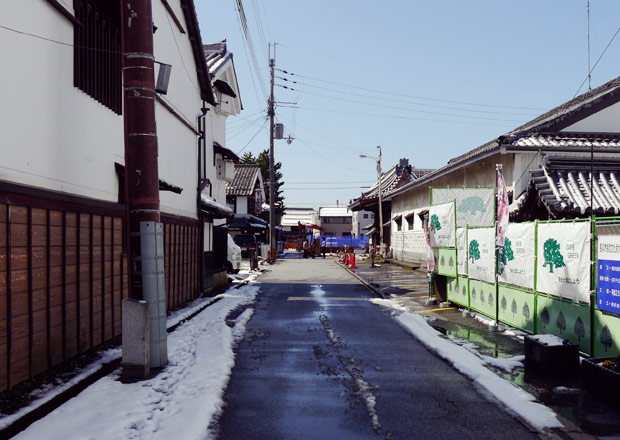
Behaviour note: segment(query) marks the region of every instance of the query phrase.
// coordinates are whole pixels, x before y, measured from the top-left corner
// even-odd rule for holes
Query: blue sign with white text
[[[620,314],[620,261],[612,260],[598,260],[597,264],[598,274],[597,303],[597,307],[601,310],[610,312]]]

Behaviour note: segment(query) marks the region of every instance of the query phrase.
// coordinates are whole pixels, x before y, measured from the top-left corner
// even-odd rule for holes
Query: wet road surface
[[[212,427],[212,434],[219,439],[444,439],[516,439],[539,438],[523,425],[474,390],[470,381],[428,351],[414,338],[391,319],[385,311],[368,301],[372,296],[368,290],[329,258],[310,260],[282,260],[269,268],[270,272],[262,276],[256,310],[239,345],[235,367],[224,398],[226,405],[218,423]]]

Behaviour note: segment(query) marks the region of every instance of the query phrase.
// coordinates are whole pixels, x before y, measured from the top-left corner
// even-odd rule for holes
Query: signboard
[[[536,291],[545,293],[586,303],[590,303],[590,273],[591,267],[590,262],[591,230],[590,222],[582,222],[560,223],[538,223]]]
[[[495,283],[495,227],[485,227],[481,228],[468,229],[467,233],[468,239],[468,273],[470,278]]]
[[[465,188],[461,187],[453,188],[431,188],[431,200],[434,205],[456,200],[456,221],[458,227],[473,226],[493,226],[495,223],[495,188]]]
[[[431,247],[456,247],[455,226],[454,202],[444,203],[444,204],[431,206],[429,210],[429,225],[428,225]]]
[[[467,228],[457,228],[456,237],[457,235],[457,267],[459,275],[467,275]]]
[[[620,314],[620,235],[598,235],[597,272],[598,277],[597,288],[597,294],[596,305],[601,310],[611,312],[616,314]]]
[[[535,223],[509,223],[507,227],[504,243],[503,263],[504,267],[503,273],[498,275],[498,281],[514,285],[529,289],[534,289],[535,249]]]

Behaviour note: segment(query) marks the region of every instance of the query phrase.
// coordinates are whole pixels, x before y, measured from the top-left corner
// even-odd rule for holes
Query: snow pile
[[[540,334],[536,335],[532,335],[527,337],[547,346],[562,346],[564,343],[564,339],[558,336],[550,334]]]
[[[562,427],[562,425],[557,419],[553,411],[547,407],[535,402],[535,398],[530,394],[512,383],[499,377],[485,366],[489,359],[476,356],[465,348],[452,343],[447,339],[441,337],[439,333],[427,324],[423,317],[406,312],[396,317],[397,321],[413,334],[417,338],[431,351],[450,362],[455,368],[473,380],[474,385],[483,395],[487,395],[500,402],[510,411],[527,421],[535,428],[542,432],[546,428]]]
[[[247,309],[232,322],[226,320],[231,311],[251,305],[258,291],[258,285],[247,285],[219,296],[219,300],[208,307],[190,321],[184,323],[168,336],[169,364],[153,379],[131,384],[122,384],[119,380],[120,370],[100,380],[43,419],[35,423],[14,438],[19,439],[43,438],[52,440],[57,439],[200,439],[204,438],[212,415],[221,409],[223,395],[234,361],[233,347],[242,336],[246,325],[254,310]],[[205,304],[195,304],[190,308],[199,308]]]

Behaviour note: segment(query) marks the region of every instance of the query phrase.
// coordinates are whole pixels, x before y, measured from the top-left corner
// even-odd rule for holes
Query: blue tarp
[[[326,243],[326,247],[342,247],[347,246],[357,248],[361,248],[369,246],[369,237],[367,236],[358,237],[348,236],[320,236],[321,244],[325,239]],[[310,244],[315,237],[309,236],[309,242]]]

